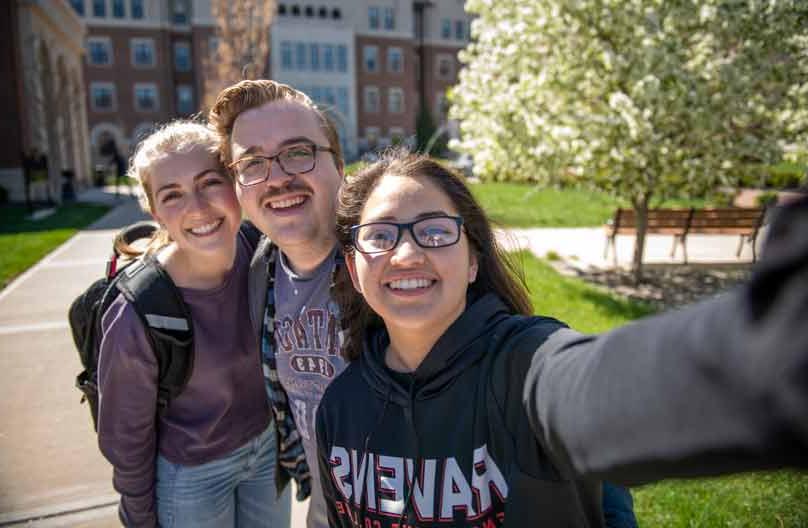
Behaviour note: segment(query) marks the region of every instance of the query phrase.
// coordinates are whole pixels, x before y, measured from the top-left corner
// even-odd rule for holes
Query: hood
[[[495,294],[486,294],[468,305],[459,318],[455,320],[435,344],[418,368],[414,371],[413,396],[415,400],[425,400],[436,396],[452,383],[458,376],[482,357],[487,350],[493,328],[501,319],[509,316],[503,303]],[[386,400],[401,406],[408,406],[411,397],[408,390],[391,377],[384,363],[384,353],[389,343],[389,338],[385,329],[379,329],[367,335],[360,362],[363,377],[373,390]]]

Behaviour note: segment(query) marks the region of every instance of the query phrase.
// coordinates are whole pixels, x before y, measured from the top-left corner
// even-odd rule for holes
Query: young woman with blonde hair
[[[251,327],[247,299],[247,270],[254,247],[240,230],[241,214],[230,173],[219,163],[217,137],[208,127],[194,122],[177,121],[160,128],[139,145],[132,159],[129,174],[141,184],[143,205],[161,226],[143,258],[153,258],[178,288],[193,323],[194,354],[190,378],[181,393],[172,399],[164,412],[158,413],[158,364],[142,319],[121,294],[103,316],[98,378],[100,397],[98,431],[101,450],[114,467],[113,485],[121,495],[119,515],[124,526],[229,527],[289,526],[289,493],[278,497],[276,482],[276,436],[263,380],[258,345]]]

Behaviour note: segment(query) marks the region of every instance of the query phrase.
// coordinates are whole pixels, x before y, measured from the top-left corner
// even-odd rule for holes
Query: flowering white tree
[[[459,83],[451,93],[452,117],[460,120],[462,139],[451,146],[474,156],[475,170],[481,178],[554,184],[573,181],[615,194],[630,201],[636,211],[639,225],[634,257],[635,276],[640,277],[648,207],[652,198],[674,195],[701,195],[734,182],[743,170],[780,160],[785,144],[808,141],[808,1],[791,0],[467,0],[466,9],[478,16],[472,24],[473,41],[460,56],[463,63]]]

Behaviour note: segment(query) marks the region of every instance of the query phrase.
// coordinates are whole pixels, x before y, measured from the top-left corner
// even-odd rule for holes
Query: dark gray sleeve
[[[534,354],[524,387],[523,399],[532,426],[540,442],[571,471],[580,476],[634,485],[670,477],[711,475],[748,470],[808,466],[808,200],[785,210],[771,229],[763,259],[747,285],[720,297],[679,311],[652,317],[599,336],[583,336],[567,329],[557,331]]]

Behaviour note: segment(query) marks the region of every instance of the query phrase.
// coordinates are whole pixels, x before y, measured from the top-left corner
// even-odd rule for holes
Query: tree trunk
[[[633,259],[633,267],[632,267],[634,283],[639,284],[642,279],[642,269],[646,234],[647,230],[648,206],[650,199],[650,193],[649,193],[631,200],[633,205],[636,217],[636,235]]]

